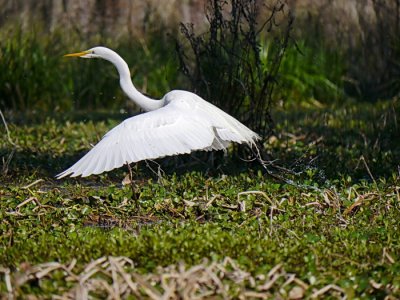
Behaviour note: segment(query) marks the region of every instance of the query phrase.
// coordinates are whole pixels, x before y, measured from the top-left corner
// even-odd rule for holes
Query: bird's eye
[[[95,54],[95,52],[96,51],[92,50],[92,54]]]

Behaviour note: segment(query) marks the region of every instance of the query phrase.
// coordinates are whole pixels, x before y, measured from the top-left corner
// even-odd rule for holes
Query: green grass
[[[292,43],[286,51],[281,63],[278,76],[278,87],[275,92],[277,96],[282,98],[289,102],[297,102],[301,101],[310,102],[316,101],[324,103],[334,103],[345,99],[346,95],[344,87],[347,69],[346,61],[338,49],[328,49],[315,40],[308,41],[304,40],[300,40],[295,44]],[[267,41],[264,45],[263,60],[267,61],[270,60],[269,53],[269,49],[270,45]]]
[[[11,136],[16,148],[8,142],[5,131],[1,126],[0,157],[4,159],[0,190],[0,266],[10,268],[14,286],[18,278],[32,265],[55,261],[66,264],[76,259],[75,272],[81,272],[90,261],[105,256],[127,256],[133,261],[135,273],[146,274],[161,272],[157,267],[184,262],[188,267],[200,264],[204,258],[220,263],[227,255],[237,262],[241,269],[254,275],[267,273],[280,262],[287,272],[309,285],[305,292],[307,296],[330,283],[339,286],[349,298],[382,298],[386,295],[400,296],[400,195],[398,166],[400,160],[398,100],[369,104],[349,103],[345,105],[319,108],[294,105],[277,110],[275,114],[278,118],[277,134],[266,143],[266,150],[282,165],[300,174],[284,176],[295,181],[295,186],[271,179],[259,167],[229,158],[219,169],[196,171],[196,167],[171,168],[171,160],[164,161],[166,174],[161,180],[140,164],[136,172],[136,195],[139,205],[137,210],[131,187],[120,184],[126,173],[123,169],[84,179],[55,180],[53,176],[74,162],[111,127],[115,126],[126,115],[115,115],[106,118],[100,114],[92,117],[84,115],[44,117],[28,114],[25,121],[19,116],[7,116]],[[29,279],[15,291],[21,297],[31,294],[48,297],[69,289],[70,285],[59,272],[45,279]],[[6,292],[5,274],[0,273],[0,291]],[[286,295],[278,287],[273,295]],[[247,191],[259,191],[265,194],[251,193],[240,195]],[[246,290],[254,290],[250,284],[245,285]],[[4,162],[9,156],[10,161],[6,168]],[[25,187],[40,179],[35,185]]]
[[[131,69],[132,78],[137,86],[145,93],[149,93],[152,97],[162,97],[164,93],[178,86],[178,70],[173,41],[166,32],[153,32],[146,38],[141,39],[125,36],[118,39],[98,36],[83,37],[82,33],[71,31],[65,32],[62,28],[49,32],[37,25],[33,25],[30,31],[19,28],[17,23],[3,27],[0,32],[0,109],[7,109],[17,111],[73,111],[85,109],[105,109],[121,107],[125,99],[119,85],[118,75],[115,69],[110,63],[99,60],[90,60],[63,58],[63,54],[82,51],[99,45],[111,48],[119,53],[127,62]]]

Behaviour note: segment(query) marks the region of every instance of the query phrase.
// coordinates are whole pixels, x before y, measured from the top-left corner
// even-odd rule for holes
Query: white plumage
[[[92,148],[89,152],[70,168],[57,175],[57,179],[67,176],[75,177],[80,176],[84,177],[93,174],[99,174],[122,166],[128,163],[136,162],[147,159],[154,159],[173,155],[189,153],[198,150],[224,150],[230,142],[245,143],[253,145],[259,136],[234,118],[195,94],[187,91],[175,90],[168,93],[160,100],[154,100],[147,97],[136,90],[132,83],[128,66],[122,58],[115,52],[105,47],[96,47],[83,52],[70,54],[65,56],[75,56],[87,58],[99,57],[110,61],[115,65],[119,73],[121,86],[127,96],[147,112],[127,119],[107,133],[99,143]]]

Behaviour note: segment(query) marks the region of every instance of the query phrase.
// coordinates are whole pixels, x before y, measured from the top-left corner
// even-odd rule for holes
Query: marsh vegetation
[[[327,6],[319,7],[319,14],[302,14],[300,2],[284,4],[268,32],[261,32],[257,39],[240,41],[250,48],[226,48],[223,43],[232,44],[231,33],[235,27],[226,20],[215,27],[219,35],[212,41],[197,10],[190,20],[200,22],[193,32],[180,33],[178,22],[154,22],[157,11],[151,11],[153,1],[146,1],[148,5],[146,26],[126,26],[120,36],[106,31],[86,30],[57,26],[55,19],[33,18],[22,25],[10,16],[26,7],[8,4],[9,21],[0,20],[0,106],[3,116],[0,129],[0,291],[2,297],[64,297],[71,299],[88,295],[95,298],[158,298],[164,297],[190,299],[194,297],[299,299],[307,297],[354,298],[394,298],[400,296],[400,179],[399,76],[398,1],[367,1],[369,10],[362,10],[352,1],[347,2],[358,14],[359,25],[351,43],[346,43],[353,30],[347,14],[338,15],[339,6],[332,4],[331,13],[342,29],[321,26],[329,15]],[[64,61],[62,54],[86,49],[98,44],[111,45],[130,63],[133,80],[140,90],[156,98],[175,88],[193,89],[248,123],[251,119],[244,113],[253,97],[259,96],[263,125],[267,130],[261,147],[272,162],[268,167],[274,178],[256,161],[248,161],[247,152],[231,148],[226,157],[216,152],[212,158],[201,153],[140,163],[134,167],[135,185],[122,185],[128,171],[123,168],[97,176],[57,181],[54,176],[77,160],[110,129],[137,111],[125,98],[119,88],[117,76],[111,66],[101,61]],[[248,54],[243,68],[239,60],[229,65],[229,55]],[[103,22],[93,16],[93,24],[108,24],[111,11],[105,5]],[[235,71],[231,73],[213,67],[217,62]],[[375,39],[386,27],[392,21],[384,40]],[[297,13],[293,23],[288,23],[289,9]],[[267,94],[261,92],[265,78],[268,88]],[[397,11],[397,16],[384,17],[388,11]],[[271,58],[276,60],[276,69],[271,70]],[[259,18],[269,16],[264,7]],[[225,85],[211,85],[217,78]],[[376,54],[368,57],[367,47]],[[224,92],[233,94],[227,99],[223,98]],[[190,58],[199,58],[191,65]]]

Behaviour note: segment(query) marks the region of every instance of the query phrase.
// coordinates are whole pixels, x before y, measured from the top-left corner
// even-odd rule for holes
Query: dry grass
[[[346,291],[335,284],[331,284],[318,288],[299,279],[296,274],[288,273],[283,269],[282,264],[278,264],[266,274],[253,275],[240,268],[235,261],[228,257],[221,262],[214,262],[210,263],[206,260],[201,264],[187,268],[183,263],[166,267],[159,267],[156,273],[143,275],[137,272],[131,259],[124,257],[104,256],[88,264],[80,271],[76,270],[77,261],[73,260],[68,264],[63,264],[56,262],[43,263],[35,266],[23,265],[16,271],[12,271],[8,268],[0,267],[0,273],[8,290],[0,295],[5,298],[12,299],[22,296],[31,299],[39,299],[34,295],[27,295],[22,292],[26,286],[35,285],[42,289],[44,285],[53,284],[61,294],[52,294],[51,299],[89,299],[99,297],[103,299],[126,299],[131,296],[140,299],[229,299],[233,298],[238,299],[302,299],[306,296],[312,299],[328,296],[338,299],[346,299]],[[372,281],[371,285],[378,290],[386,287],[381,283]]]
[[[166,267],[159,267],[156,273],[143,275],[137,272],[132,261],[126,257],[115,257],[109,256],[100,258],[86,265],[83,270],[76,270],[77,261],[73,260],[68,264],[63,264],[56,262],[45,263],[33,266],[23,265],[16,271],[12,271],[8,268],[0,268],[7,291],[1,295],[10,299],[17,298],[22,295],[30,299],[37,299],[34,295],[29,296],[22,293],[25,286],[35,285],[41,288],[49,284],[57,286],[60,293],[51,295],[52,299],[86,299],[100,297],[106,299],[125,299],[132,296],[142,299],[208,299],[216,297],[226,299],[232,298],[243,299],[251,298],[256,299],[302,299],[307,293],[312,298],[317,298],[329,294],[334,297],[343,298],[345,294],[343,289],[333,284],[328,285],[318,289],[297,278],[296,274],[287,273],[280,263],[272,268],[268,274],[253,275],[240,268],[235,261],[228,257],[221,262],[210,262],[206,260],[201,264],[188,268],[183,263]],[[375,282],[378,288],[383,286]],[[60,289],[60,285],[65,287]]]

